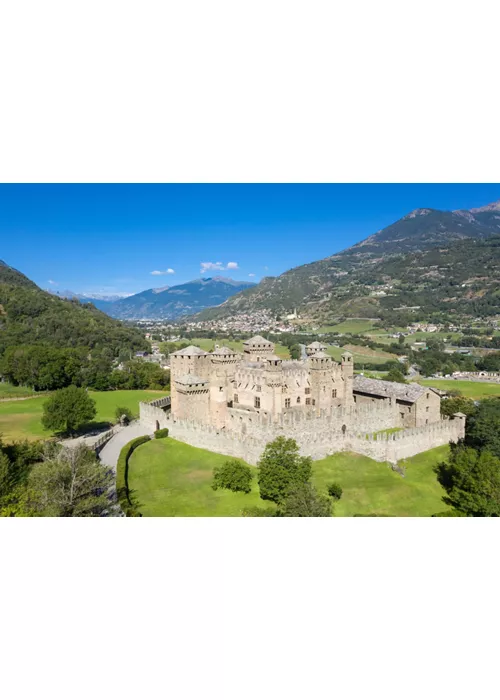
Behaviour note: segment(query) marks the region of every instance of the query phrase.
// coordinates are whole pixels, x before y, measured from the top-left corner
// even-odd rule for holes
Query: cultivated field
[[[0,402],[0,434],[6,442],[19,439],[38,439],[51,437],[50,431],[44,430],[41,421],[43,410],[43,405],[49,396],[45,395],[23,400],[16,400]],[[118,406],[128,408],[138,416],[139,412],[139,402],[151,400],[169,392],[164,391],[137,390],[121,390],[105,392],[89,392],[96,402],[97,413],[92,425],[115,422],[115,411]]]
[[[334,325],[322,326],[316,332],[321,334],[332,333],[341,333],[345,334],[349,333],[354,334],[365,333],[373,329],[374,329],[374,322],[366,319],[350,319]]]
[[[477,400],[490,397],[500,396],[500,384],[464,380],[442,379],[419,379],[418,382],[423,385],[440,389],[444,391],[459,390],[463,396]]]
[[[136,449],[129,462],[129,486],[144,516],[239,516],[246,507],[256,506],[273,508],[273,504],[261,500],[258,491],[256,468],[252,492],[247,495],[224,490],[212,491],[212,468],[223,463],[228,457],[190,446],[170,438],[150,441]],[[447,456],[449,447],[443,446],[404,461],[407,470],[405,478],[391,470],[387,465],[356,454],[339,453],[313,464],[313,482],[323,492],[331,481],[338,482],[345,491],[342,498],[335,508],[335,514],[339,516],[370,515],[415,516],[428,516],[447,509],[441,501],[444,492],[436,480],[432,467]]]

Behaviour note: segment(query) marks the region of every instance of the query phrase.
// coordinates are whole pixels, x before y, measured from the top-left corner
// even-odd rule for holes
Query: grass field
[[[252,506],[271,507],[270,503],[261,501],[255,477],[252,492],[247,495],[224,490],[215,492],[211,489],[212,471],[214,467],[223,463],[228,457],[186,445],[170,438],[149,442],[139,447],[132,455],[129,465],[129,485],[144,516],[239,516],[244,508]],[[404,478],[385,465],[359,455],[344,453],[334,455],[313,464],[313,482],[323,492],[331,481],[339,482],[344,491],[341,501],[336,505],[335,514],[339,516],[367,515],[428,516],[447,509],[441,501],[443,492],[433,472],[433,466],[446,457],[449,447],[443,446],[406,460],[406,474]]]
[[[25,387],[15,386],[7,382],[0,382],[0,399],[32,396],[36,393],[32,389]]]
[[[315,332],[320,333],[341,333],[345,334],[348,333],[355,334],[364,333],[373,329],[374,329],[374,322],[366,319],[349,319],[345,321],[334,325],[322,326]]]
[[[459,390],[463,396],[477,400],[489,397],[500,396],[500,384],[462,380],[444,379],[419,379],[418,382],[423,385],[440,389],[444,391],[453,390]]]
[[[360,346],[350,346],[341,347],[329,346],[325,352],[339,362],[340,362],[342,353],[347,349],[351,352],[356,370],[362,370],[363,363],[369,363],[382,364],[390,360],[394,360],[395,356],[389,353],[383,351],[373,350]]]
[[[20,401],[12,401],[0,402],[0,434],[6,442],[18,439],[35,439],[52,437],[50,431],[44,430],[41,421],[44,402],[48,399],[47,395]],[[139,412],[139,402],[151,400],[167,393],[163,391],[137,390],[123,391],[97,392],[89,392],[96,402],[97,413],[93,424],[115,422],[115,409],[119,406],[128,408],[137,416]]]

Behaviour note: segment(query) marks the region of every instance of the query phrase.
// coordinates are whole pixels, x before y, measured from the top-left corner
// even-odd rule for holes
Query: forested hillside
[[[36,389],[58,388],[72,382],[84,383],[82,377],[96,372],[98,367],[108,370],[112,360],[121,356],[129,359],[134,351],[147,349],[147,343],[140,333],[109,317],[91,305],[81,303],[75,300],[63,300],[42,290],[21,273],[0,261],[0,373],[15,383],[25,383]]]

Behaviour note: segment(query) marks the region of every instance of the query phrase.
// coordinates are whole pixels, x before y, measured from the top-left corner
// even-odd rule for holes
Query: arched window
[[[301,400],[300,401],[300,396],[298,396],[296,402],[298,404],[300,404]]]

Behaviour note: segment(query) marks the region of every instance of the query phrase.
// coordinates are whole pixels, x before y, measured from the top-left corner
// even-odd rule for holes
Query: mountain
[[[300,315],[311,320],[326,321],[340,317],[386,317],[401,306],[422,306],[422,315],[436,309],[457,311],[466,315],[475,314],[478,307],[477,298],[483,299],[482,308],[497,309],[495,285],[499,280],[497,265],[499,261],[500,201],[472,210],[442,211],[426,208],[416,209],[399,220],[347,249],[324,259],[294,268],[277,277],[264,278],[259,284],[232,297],[215,309],[209,309],[195,316],[195,320],[218,319],[265,309],[276,314],[291,312],[296,307]],[[464,284],[459,289],[449,290],[456,284]],[[416,279],[412,271],[418,268],[419,273]]]
[[[41,289],[24,275],[4,262],[0,260],[0,358],[8,347],[27,345],[44,345],[59,349],[64,348],[79,348],[87,354],[89,350],[105,350],[112,357],[116,357],[120,349],[133,350],[147,349],[147,343],[139,331],[127,327],[119,321],[111,318],[92,306],[84,304],[77,300],[62,299]]]
[[[114,301],[104,310],[111,316],[121,319],[143,319],[174,320],[186,315],[198,312],[208,307],[217,306],[244,289],[254,287],[254,283],[234,280],[221,277],[213,277],[194,280],[184,284],[168,287],[149,289],[134,295]]]
[[[112,303],[121,299],[125,296],[116,294],[105,295],[107,294],[89,293],[83,294],[74,292],[70,290],[56,291],[48,289],[46,291],[60,298],[67,299],[76,299],[83,303],[92,303],[97,308],[105,312],[109,312]]]

